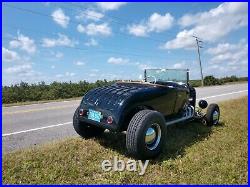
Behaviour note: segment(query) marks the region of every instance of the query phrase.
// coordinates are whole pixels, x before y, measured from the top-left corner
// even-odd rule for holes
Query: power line
[[[150,55],[143,55],[136,53],[130,53],[117,51],[107,50],[95,49],[94,51],[97,53],[106,53],[111,54],[111,53],[115,55],[117,54],[129,56],[143,57],[146,58],[152,58],[154,57]],[[12,29],[19,29],[24,30],[37,34],[51,34],[57,36],[58,36],[58,33],[41,32],[40,30],[36,30],[31,28],[22,27],[18,27],[13,25],[5,24],[2,25]],[[84,51],[93,51],[93,48],[92,50],[88,48],[73,47],[67,46],[55,46],[58,47],[70,49],[74,49]],[[2,39],[12,40],[16,40],[19,41],[19,39],[15,37],[11,37],[9,36],[7,37],[2,37]],[[43,47],[42,49],[44,50],[48,50],[43,46],[43,42],[35,42],[37,43]],[[158,59],[166,60],[166,58],[159,58],[158,56]],[[145,54],[145,49],[144,51],[140,51],[143,52]],[[112,46],[110,44],[109,42],[109,46]],[[131,49],[133,48],[128,48]]]
[[[152,56],[144,55],[142,55],[134,53],[119,52],[110,50],[95,49],[94,52],[101,53],[112,54],[116,54],[128,56],[143,57],[152,58]],[[70,49],[73,49],[83,51],[94,51],[86,48],[85,48],[69,46],[65,46],[65,45],[63,46],[55,46],[58,47]],[[2,37],[2,39],[12,40],[16,40],[17,41],[22,42],[21,40],[15,37]],[[43,47],[44,47],[44,43],[42,42],[36,42]]]
[[[9,28],[15,30],[13,29],[20,30],[25,30],[30,32],[32,33],[43,35],[41,34],[49,35],[53,35],[57,37],[58,37],[58,33],[44,32],[46,31],[37,30],[32,28],[22,27],[24,26],[19,27],[18,25],[18,27],[13,25],[7,24],[3,24],[3,26],[5,26]],[[128,49],[132,49],[134,51],[141,52],[146,53],[144,52],[146,51],[141,48],[131,48],[131,47]],[[117,45],[115,45],[109,42],[108,45],[110,47],[117,47],[121,48],[123,46]]]
[[[25,12],[46,17],[53,18],[51,15],[35,11],[28,9],[15,6],[7,4],[3,4],[6,6],[15,9]],[[119,54],[131,56],[149,57],[148,55],[142,55],[134,53],[125,53],[114,51],[107,50],[103,50],[97,49],[96,52],[107,53]],[[74,49],[87,51],[91,51],[89,49],[76,47],[62,46],[57,46],[60,47],[69,48]],[[24,30],[29,30],[34,32],[37,33],[42,33],[40,30],[39,31],[32,29],[27,29],[27,28]],[[57,35],[58,37],[58,32],[57,34],[55,33],[44,32],[43,33],[50,34]],[[117,33],[128,37],[133,37],[130,35],[126,35],[122,33]],[[72,21],[71,19],[71,23],[80,24],[80,22]],[[155,40],[151,38],[139,38],[142,39],[146,39]],[[66,19],[59,18],[57,19],[64,20]],[[151,56],[150,56],[151,59],[153,57]],[[14,26],[10,26],[8,27],[12,27]],[[16,37],[15,39],[17,39]],[[144,50],[143,52],[145,52]]]
[[[128,22],[132,22],[132,20],[124,19],[125,18],[120,18],[118,17],[105,14],[105,18],[106,17],[110,18],[118,23],[119,24],[127,24]],[[88,10],[90,9],[82,6],[81,5],[81,4],[76,5],[72,2],[68,3],[73,7],[74,7],[79,9],[79,7],[84,10]],[[90,15],[85,12],[81,12],[84,14],[92,17],[92,16],[94,17],[94,15]],[[97,19],[98,17],[95,16]],[[115,21],[117,20],[118,20],[120,21]]]
[[[37,15],[43,16],[49,18],[53,18],[53,16],[48,14],[43,13],[28,9],[15,6],[8,4],[3,4],[6,6],[11,8],[16,9],[20,11],[26,12]],[[151,36],[151,38],[137,37],[137,39],[146,40],[148,40],[156,42],[160,42],[165,43],[166,41],[161,40],[152,38]],[[134,36],[127,34],[122,33],[120,32],[116,32],[112,31],[113,33],[126,37],[130,38],[134,38]],[[82,23],[75,21],[71,20],[68,22],[72,23],[77,24],[77,25]],[[61,18],[57,18],[57,19],[65,21],[65,19]],[[91,16],[93,17],[94,16],[86,13],[85,13],[86,15]],[[70,8],[66,7],[64,7],[68,9]],[[118,23],[118,21],[115,22]],[[72,8],[71,10],[73,10]]]
[[[125,18],[120,18],[118,17],[105,14],[105,17],[110,18],[112,23],[118,24],[123,26],[127,26],[128,24],[132,23],[132,20],[124,19]],[[82,14],[89,16],[89,17],[98,18],[98,17],[87,13],[83,11],[82,10],[82,9],[86,11],[87,10],[88,10],[90,9],[82,6],[80,5],[82,4],[76,5],[72,3],[74,2],[69,3],[69,4],[77,9],[81,8],[81,10],[80,10]],[[166,42],[161,39],[158,39],[154,38],[150,37],[152,38],[140,38],[142,39],[146,39],[153,40],[157,42],[161,42],[165,43]],[[74,9],[67,7],[69,6],[63,6],[64,8],[69,10],[73,10]],[[176,35],[176,33],[168,31],[167,30],[168,35],[170,33],[174,33],[172,34]],[[129,35],[127,35],[131,37],[133,36]],[[61,3],[60,6],[62,6]],[[57,7],[59,7],[58,4]],[[164,34],[165,36],[167,35],[165,34]],[[54,5],[53,3],[52,5]]]
[[[36,11],[28,9],[15,6],[8,4],[5,3],[4,5],[10,8],[17,9],[17,10],[33,14],[38,15],[45,17],[53,18],[53,16],[51,15]],[[165,43],[165,41],[152,38],[147,38],[137,37],[137,39],[148,40],[156,42],[161,42]],[[134,38],[134,36],[118,32],[113,31],[113,33],[127,37]],[[74,20],[69,20],[69,22],[74,24],[77,25],[81,24],[81,22],[73,21]],[[65,19],[61,18],[55,18],[59,20],[65,21]]]

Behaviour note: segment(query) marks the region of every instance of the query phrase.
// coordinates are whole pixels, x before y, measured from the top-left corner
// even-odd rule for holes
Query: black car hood
[[[83,104],[92,105],[101,108],[108,109],[112,110],[117,108],[124,100],[130,97],[134,94],[139,92],[143,92],[148,90],[157,89],[159,87],[152,84],[140,83],[126,83],[120,82],[122,83],[116,83],[112,85],[96,88],[91,90],[85,94],[83,100]]]

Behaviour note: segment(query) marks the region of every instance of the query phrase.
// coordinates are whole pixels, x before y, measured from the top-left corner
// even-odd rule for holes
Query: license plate
[[[89,110],[88,115],[88,119],[95,121],[100,122],[101,118],[102,120],[102,116],[101,112],[90,109]]]

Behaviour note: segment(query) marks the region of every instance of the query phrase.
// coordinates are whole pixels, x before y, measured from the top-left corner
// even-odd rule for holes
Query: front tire
[[[79,107],[78,107],[75,112],[73,118],[73,126],[75,130],[77,133],[78,134],[82,137],[86,139],[93,137],[99,136],[103,133],[105,129],[99,128],[94,126],[87,123],[81,122],[79,120]]]
[[[220,116],[220,110],[218,105],[216,104],[210,104],[208,107],[206,115],[205,114],[206,124],[209,126],[218,125]]]
[[[135,114],[131,120],[128,127],[127,131],[126,140],[126,144],[128,152],[130,155],[138,159],[146,159],[155,157],[161,152],[164,145],[165,145],[166,139],[166,129],[165,120],[163,116],[158,112],[150,110],[142,110]]]

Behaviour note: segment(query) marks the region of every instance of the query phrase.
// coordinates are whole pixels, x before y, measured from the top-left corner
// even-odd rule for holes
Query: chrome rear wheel
[[[155,123],[151,125],[147,130],[145,136],[145,142],[146,146],[149,150],[153,150],[158,146],[161,139],[161,129],[159,124]]]

